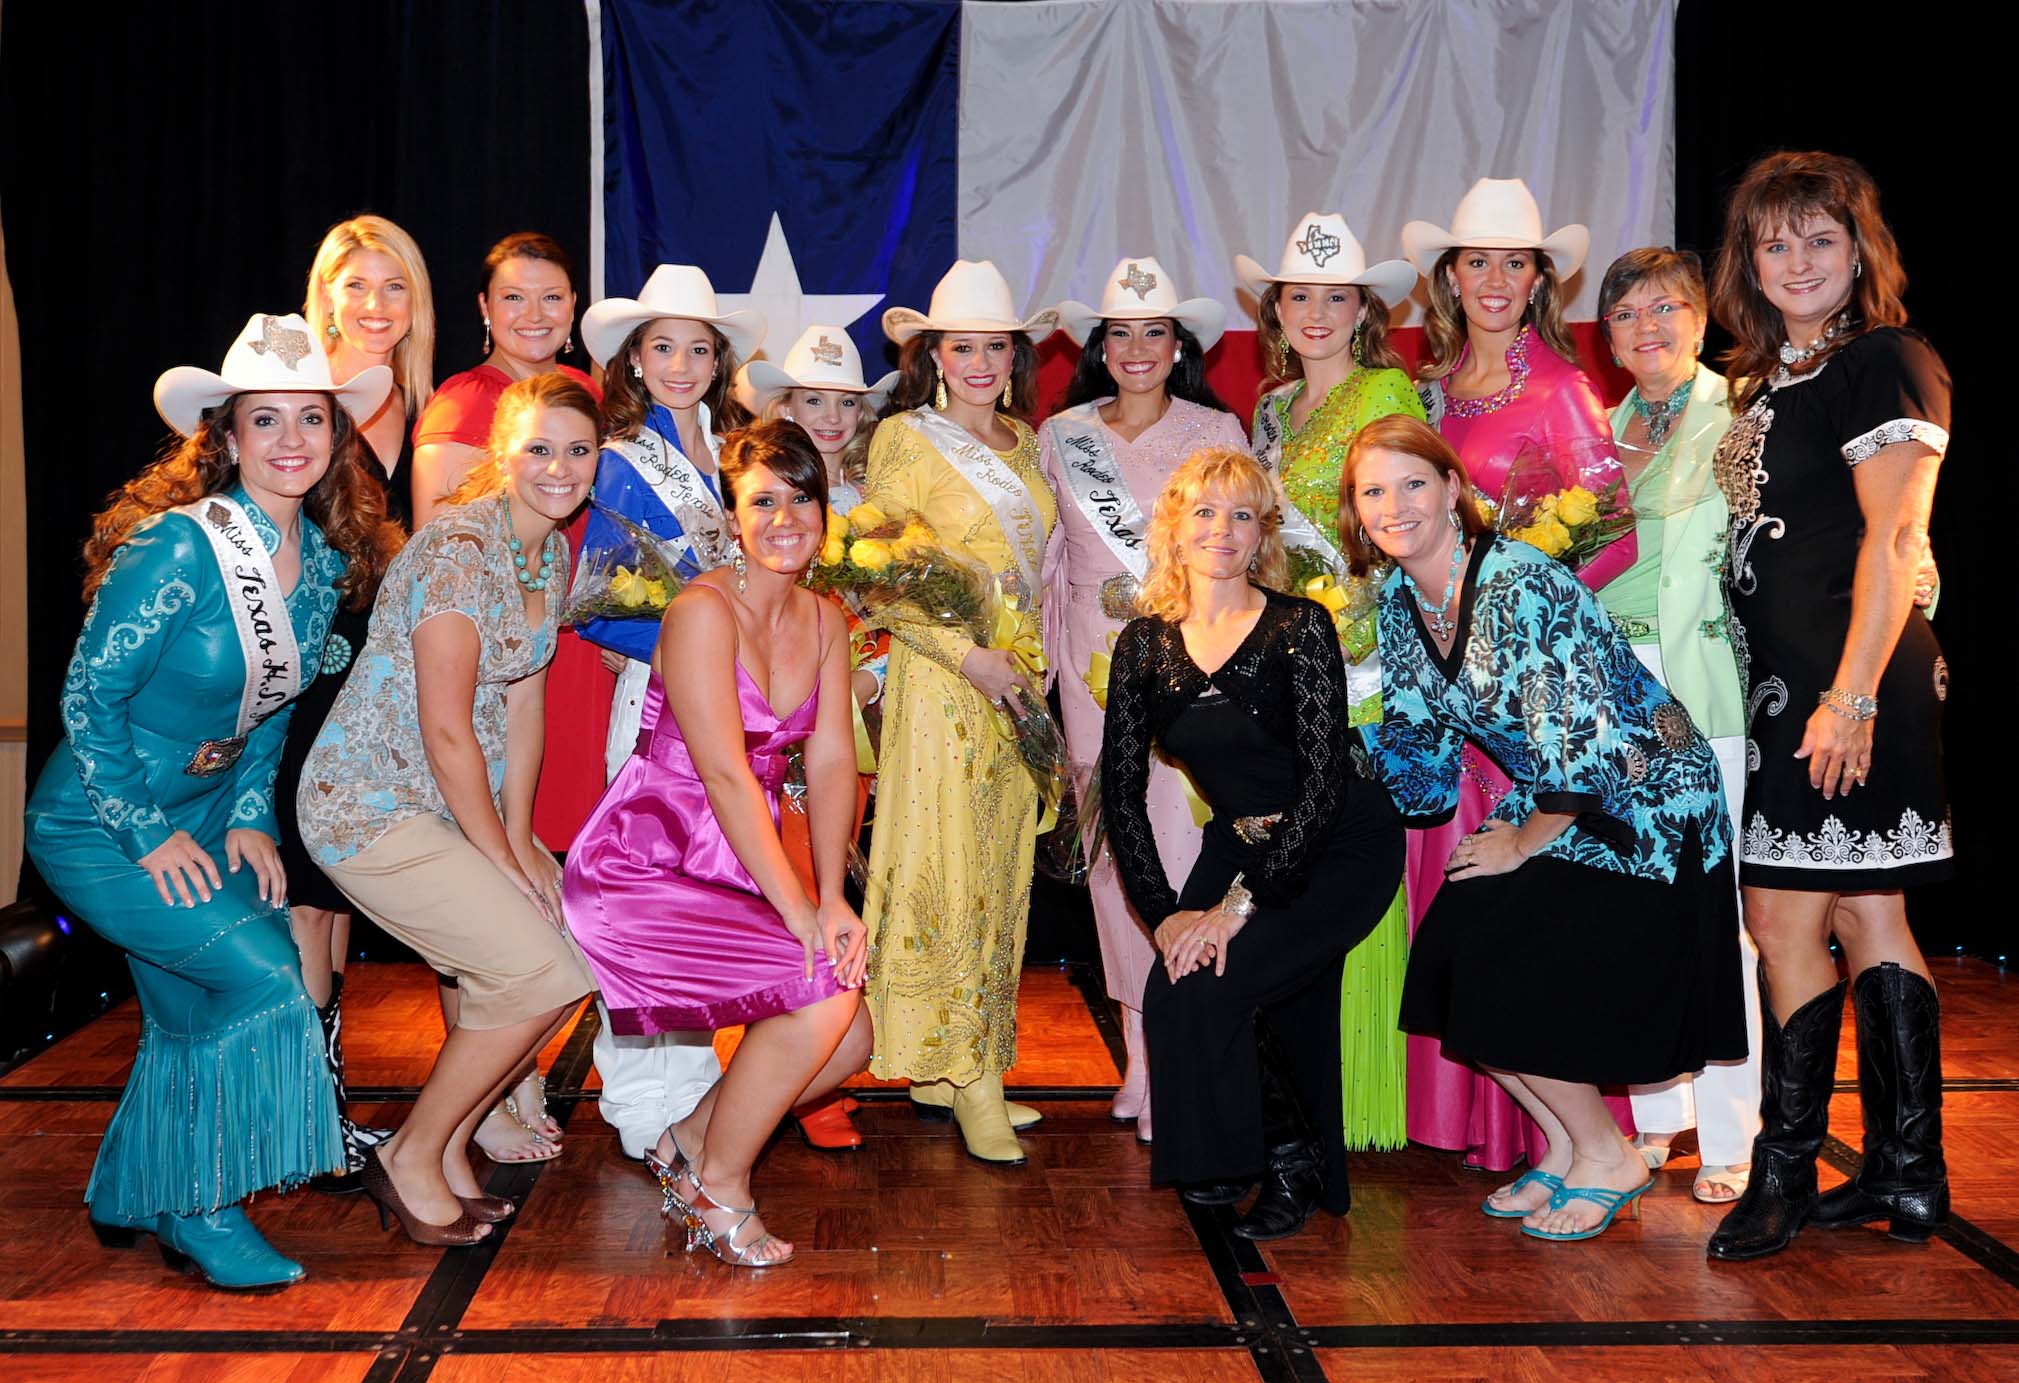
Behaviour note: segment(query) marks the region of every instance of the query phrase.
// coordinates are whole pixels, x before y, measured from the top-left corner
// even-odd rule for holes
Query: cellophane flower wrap
[[[1015,686],[994,711],[1000,731],[1015,744],[1044,801],[1047,830],[1069,785],[1064,738],[1041,693],[1046,667],[1036,614],[1027,595],[993,576],[985,566],[941,543],[931,526],[919,514],[887,515],[867,501],[854,507],[846,517],[830,511],[827,535],[818,563],[807,574],[810,589],[840,597],[867,628],[888,628],[908,621],[962,628],[980,646],[1009,651],[1028,684]]]
[[[1350,725],[1379,724],[1382,718],[1377,629],[1377,581],[1375,575],[1353,577],[1329,554],[1315,547],[1297,546],[1286,549],[1290,593],[1309,598],[1324,607],[1331,617],[1347,667]]]
[[[660,538],[633,521],[599,504],[595,509],[622,533],[621,541],[584,558],[578,566],[557,620],[564,626],[578,626],[597,619],[660,619],[684,583],[676,571],[682,560],[691,560],[691,546],[682,538]]]
[[[1496,511],[1496,526],[1505,536],[1530,544],[1576,571],[1611,543],[1633,529],[1635,521],[1624,474],[1610,445],[1597,439],[1579,439],[1572,442],[1524,445],[1511,467]]]

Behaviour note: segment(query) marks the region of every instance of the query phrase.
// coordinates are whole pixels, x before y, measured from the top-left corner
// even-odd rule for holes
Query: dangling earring
[[[1252,558],[1248,566],[1248,572],[1253,575],[1259,571],[1259,552]]]
[[[1623,363],[1615,350],[1611,355],[1611,361],[1614,367],[1622,367]]]
[[[1173,355],[1173,362],[1174,364],[1183,359],[1183,350],[1182,343],[1174,346]]]
[[[491,324],[487,316],[484,319],[484,341],[482,353],[487,357],[492,351]]]
[[[232,465],[237,465],[239,460],[239,449],[235,439],[227,438],[226,449],[228,457]]]
[[[324,329],[326,337],[333,341],[339,336],[339,329],[336,323],[332,320],[326,324]]]
[[[1364,318],[1356,324],[1351,341],[1350,351],[1351,357],[1355,364],[1365,366],[1365,361],[1363,351],[1365,332],[1365,322]]]
[[[1013,397],[1014,383],[1012,378],[1006,381],[1002,397],[1002,406],[1005,411],[1014,412],[1014,402]]]
[[[736,573],[736,587],[739,594],[746,592],[747,564],[743,550],[739,545],[732,553],[731,563]]]
[[[1462,540],[1463,536],[1462,526],[1455,508],[1447,509],[1447,517],[1451,527]]]
[[[1286,374],[1290,349],[1286,334],[1279,329],[1270,342],[1272,362],[1271,375],[1280,378]]]
[[[935,363],[936,382],[934,400],[936,408],[942,411],[946,409],[949,401],[943,369]]]
[[[572,353],[575,349],[572,337],[572,326],[571,326],[564,342],[563,353]]]
[[[1862,261],[1860,260],[1854,263],[1854,280],[1862,276]]]
[[[1364,524],[1358,525],[1358,537],[1363,547],[1370,548],[1374,546]]]

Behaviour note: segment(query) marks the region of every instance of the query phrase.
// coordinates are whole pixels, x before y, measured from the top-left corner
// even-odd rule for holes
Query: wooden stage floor
[[[0,1367],[8,1380],[554,1383],[558,1380],[1022,1380],[1555,1380],[1559,1379],[1814,1380],[2019,1379],[2019,983],[1983,962],[1944,959],[1935,966],[1944,1001],[1947,1145],[1957,1218],[1929,1245],[1904,1247],[1874,1231],[1806,1232],[1789,1252],[1758,1264],[1711,1264],[1702,1248],[1720,1213],[1689,1198],[1695,1156],[1677,1155],[1645,1199],[1645,1216],[1586,1244],[1543,1244],[1478,1214],[1492,1181],[1429,1149],[1356,1156],[1354,1213],[1261,1250],[1229,1235],[1230,1212],[1194,1210],[1147,1184],[1148,1152],[1106,1114],[1117,1035],[1086,974],[1034,969],[1024,975],[1021,1052],[1009,1083],[1045,1111],[1027,1168],[999,1171],[967,1159],[949,1126],[915,1121],[899,1093],[866,1083],[860,1152],[820,1155],[787,1133],[759,1169],[757,1193],[771,1225],[800,1246],[793,1266],[752,1274],[670,1250],[653,1187],[596,1114],[588,1013],[546,1053],[566,1153],[552,1165],[498,1169],[491,1189],[522,1199],[519,1219],[481,1249],[443,1253],[382,1232],[363,1197],[261,1196],[251,1213],[277,1245],[309,1266],[309,1280],[279,1295],[232,1297],[166,1271],[154,1252],[101,1250],[88,1232],[80,1192],[131,1054],[138,1021],[129,1003],[0,1079]],[[427,973],[418,967],[359,965],[347,990],[346,1039],[364,1118],[396,1123],[440,1036]],[[1860,1137],[1848,1016],[1824,1182],[1840,1180]]]

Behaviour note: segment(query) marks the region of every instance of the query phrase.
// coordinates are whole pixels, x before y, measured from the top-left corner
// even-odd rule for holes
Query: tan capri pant
[[[450,820],[424,813],[394,825],[371,845],[341,863],[321,866],[330,879],[384,930],[419,953],[435,970],[457,978],[461,992],[459,1024],[470,1029],[498,1028],[555,1010],[583,998],[595,985],[570,936],[550,923]]]

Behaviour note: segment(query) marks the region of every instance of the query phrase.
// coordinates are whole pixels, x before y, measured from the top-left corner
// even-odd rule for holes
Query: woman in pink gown
[[[1429,308],[1424,326],[1429,355],[1419,372],[1429,419],[1458,453],[1479,493],[1498,500],[1517,461],[1547,456],[1600,496],[1623,484],[1607,412],[1590,380],[1579,367],[1563,314],[1566,283],[1575,276],[1590,246],[1587,227],[1572,224],[1545,236],[1535,199],[1519,180],[1480,179],[1460,202],[1448,229],[1413,220],[1402,232],[1405,254],[1427,280]],[[1464,1152],[1467,1166],[1498,1173],[1524,1160],[1539,1165],[1548,1147],[1540,1129],[1504,1089],[1475,1067],[1444,1058],[1436,1037],[1411,1035],[1408,1044],[1408,1136],[1412,1141]],[[1412,931],[1432,905],[1454,846],[1479,827],[1510,786],[1506,775],[1473,745],[1464,752],[1459,804],[1448,823],[1408,834],[1407,878]],[[1632,564],[1637,546],[1630,529],[1579,569],[1579,578],[1594,591]],[[1606,1100],[1625,1133],[1632,1133],[1630,1106],[1624,1092]]]
[[[1210,447],[1248,450],[1242,426],[1206,385],[1203,358],[1221,336],[1225,309],[1210,298],[1180,299],[1169,275],[1154,257],[1124,258],[1107,277],[1098,307],[1069,301],[1060,307],[1063,328],[1083,349],[1063,407],[1039,429],[1042,466],[1061,503],[1045,559],[1043,619],[1047,659],[1056,676],[1070,756],[1076,765],[1093,766],[1100,758],[1105,709],[1106,660],[1124,624],[1138,613],[1133,605],[1137,584],[1148,571],[1147,516],[1168,479],[1194,451]],[[1139,1140],[1153,1138],[1141,1003],[1155,952],[1148,931],[1128,903],[1112,855],[1102,846],[1088,877],[1108,996],[1122,1006],[1127,1071],[1110,1109],[1116,1120],[1135,1119]],[[1183,878],[1199,853],[1201,834],[1186,781],[1176,766],[1157,758],[1151,763],[1146,810],[1167,875]]]
[[[827,499],[825,467],[809,436],[796,424],[769,421],[731,435],[718,467],[738,546],[729,564],[696,577],[668,609],[652,662],[636,751],[621,767],[567,855],[563,896],[568,925],[595,975],[614,1030],[629,1035],[749,1024],[733,1063],[687,1116],[668,1127],[646,1159],[662,1185],[664,1211],[685,1221],[688,1249],[702,1245],[733,1267],[783,1264],[794,1251],[758,1220],[750,1184],[754,1161],[790,1107],[825,1095],[866,1063],[871,1029],[858,992],[867,958],[866,928],[844,899],[842,883],[856,789],[846,626],[831,604],[797,584],[821,546]],[[804,760],[818,904],[799,880],[779,835],[780,803],[788,749],[797,744]],[[678,668],[671,693],[663,675]]]

